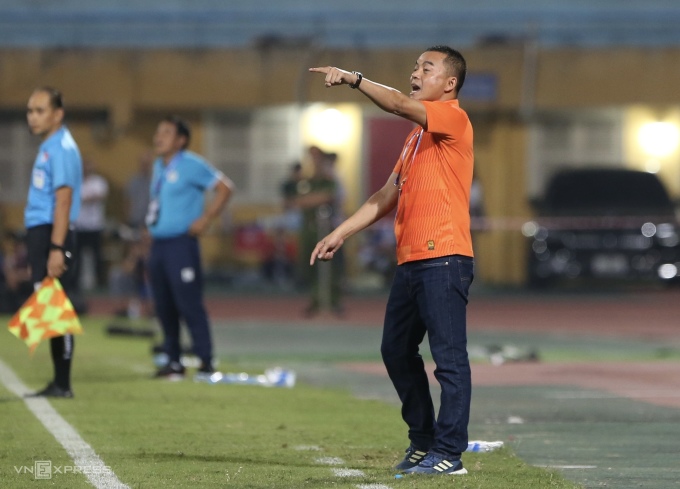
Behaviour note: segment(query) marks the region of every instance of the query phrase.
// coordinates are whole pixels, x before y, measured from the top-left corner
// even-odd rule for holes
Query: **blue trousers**
[[[212,342],[208,318],[203,302],[203,278],[198,241],[193,237],[185,235],[179,237],[164,239],[153,239],[149,261],[149,275],[155,303],[155,311],[164,331],[164,347],[170,361],[179,362],[181,354],[180,339],[180,319],[184,319],[191,335],[194,353],[200,358],[204,365],[212,365]]]
[[[404,263],[397,267],[387,305],[382,339],[381,352],[385,366],[402,403],[402,416],[408,427],[409,439],[414,446],[448,458],[458,458],[467,447],[471,392],[471,375],[467,349],[466,324],[466,310],[469,288],[473,279],[473,258],[457,255]],[[419,348],[427,332],[430,349],[436,367],[434,374],[441,388],[440,410],[436,418],[427,375]]]

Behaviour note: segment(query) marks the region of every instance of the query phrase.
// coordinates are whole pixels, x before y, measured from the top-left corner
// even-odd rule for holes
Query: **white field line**
[[[319,446],[313,445],[300,445],[293,447],[295,450],[302,451],[319,451],[321,450]]]
[[[357,469],[339,468],[332,468],[331,470],[336,477],[365,477],[365,473],[362,471]],[[316,459],[314,462],[325,465],[341,465],[345,463],[345,461],[338,457],[322,457]],[[359,484],[355,486],[359,489],[391,489],[391,487],[383,484]]]
[[[356,469],[338,468],[331,469],[335,476],[340,477],[362,477],[366,475],[363,471]],[[315,460],[315,462],[320,464],[327,465],[342,465],[345,463],[344,460],[338,457],[323,457]]]
[[[331,469],[335,476],[340,477],[364,477],[365,473],[363,471],[356,469],[338,468]]]
[[[91,446],[84,441],[73,427],[62,418],[45,398],[24,398],[30,391],[21,381],[9,366],[0,359],[0,381],[5,387],[23,400],[36,417],[64,448],[73,460],[76,467],[88,468],[84,472],[90,483],[98,489],[130,489],[127,485],[123,484],[95,453]]]
[[[338,457],[323,457],[315,460],[316,463],[327,465],[342,465],[345,463],[344,460]]]

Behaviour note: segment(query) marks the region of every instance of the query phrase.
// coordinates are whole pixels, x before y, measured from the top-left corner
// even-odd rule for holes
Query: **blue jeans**
[[[471,395],[471,374],[467,351],[466,324],[466,310],[469,288],[473,279],[474,262],[470,257],[454,255],[405,263],[397,267],[386,309],[381,350],[384,363],[402,403],[402,416],[409,429],[409,438],[413,446],[451,458],[458,458],[467,447],[468,439],[467,427],[469,419]],[[419,347],[426,333],[428,334],[430,349],[436,366],[434,374],[441,387],[441,404],[436,420],[427,376]]]

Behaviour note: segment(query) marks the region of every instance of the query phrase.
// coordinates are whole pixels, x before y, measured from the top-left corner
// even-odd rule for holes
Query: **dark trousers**
[[[164,239],[153,239],[149,261],[149,275],[155,303],[155,310],[164,331],[164,348],[171,362],[179,362],[181,354],[180,339],[180,318],[184,319],[191,335],[194,352],[207,367],[212,364],[212,343],[208,318],[203,302],[203,279],[198,242],[196,238],[185,235],[179,237]]]
[[[103,233],[101,230],[91,231],[84,231],[80,230],[75,232],[77,233],[77,246],[78,256],[82,258],[84,249],[88,249],[92,252],[95,269],[96,285],[99,286],[106,284],[106,272],[102,252],[102,241]]]
[[[47,275],[47,263],[50,251],[52,225],[41,225],[26,229],[26,242],[28,258],[31,269],[31,275],[34,285],[39,285]],[[49,339],[54,371],[54,382],[63,389],[70,390],[70,369],[74,346],[74,339],[72,334]],[[67,295],[71,300],[77,287],[78,273],[75,234],[69,230],[65,241],[64,247],[67,253],[65,262],[67,269],[59,279]]]
[[[329,306],[333,308],[341,307],[344,271],[345,270],[344,249],[338,250],[330,262],[317,261],[314,267],[309,266],[310,257],[317,243],[332,230],[331,216],[323,217],[316,216],[314,220],[303,220],[299,241],[301,255],[299,259],[302,266],[301,282],[305,286],[309,286],[311,294],[310,308],[315,309],[321,306]],[[329,304],[322,304],[322,298],[326,294]],[[324,284],[320,274],[325,274],[326,280]]]
[[[471,375],[467,350],[466,325],[466,310],[469,287],[473,279],[473,259],[468,257],[455,255],[406,263],[397,267],[387,305],[381,349],[383,360],[402,403],[402,416],[409,429],[409,439],[414,446],[451,458],[458,458],[467,448],[471,390]],[[427,332],[435,367],[434,375],[441,387],[441,404],[436,420],[427,376],[419,347]]]

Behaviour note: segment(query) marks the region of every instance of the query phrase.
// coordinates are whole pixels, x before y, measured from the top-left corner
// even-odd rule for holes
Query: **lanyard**
[[[404,148],[400,157],[401,163],[401,167],[394,184],[400,192],[407,178],[408,172],[414,160],[422,139],[423,131],[424,133],[422,126],[419,131],[411,135]],[[406,158],[413,143],[416,138],[418,139],[407,165]]]
[[[161,174],[154,184],[153,193],[153,198],[158,199],[162,185],[168,174],[175,166],[177,166],[178,162],[181,157],[181,152],[178,152],[166,166],[162,169]]]

